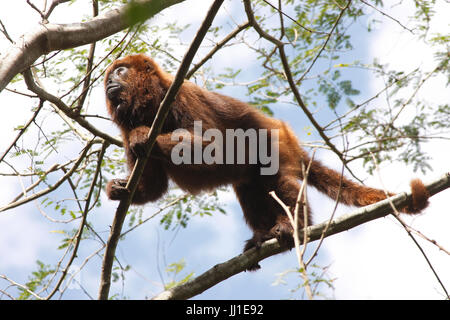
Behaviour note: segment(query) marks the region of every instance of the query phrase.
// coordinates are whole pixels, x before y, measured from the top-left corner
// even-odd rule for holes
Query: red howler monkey
[[[259,247],[263,241],[276,237],[282,245],[292,246],[292,226],[282,208],[268,193],[272,190],[291,210],[295,207],[300,185],[298,180],[302,178],[301,162],[308,166],[310,158],[305,150],[301,148],[297,139],[291,129],[283,122],[266,116],[256,109],[243,102],[227,96],[205,90],[186,80],[180,90],[154,146],[147,166],[141,178],[132,202],[137,205],[158,199],[167,191],[169,177],[181,188],[193,194],[223,185],[232,184],[244,213],[245,219],[255,235],[246,243],[244,251],[254,247]],[[126,57],[115,61],[106,71],[105,80],[107,108],[112,120],[120,127],[129,168],[133,168],[136,159],[143,154],[143,146],[147,139],[148,132],[160,104],[173,80],[172,76],[162,70],[151,58],[141,54]],[[203,130],[216,129],[225,136],[227,129],[267,129],[269,133],[266,137],[258,137],[258,143],[267,143],[272,153],[278,149],[278,172],[268,175],[262,175],[260,169],[265,165],[260,161],[229,164],[219,163],[188,163],[174,164],[171,158],[172,149],[180,142],[179,137],[173,140],[172,135],[176,129],[184,129],[182,136],[190,141],[200,141],[201,147],[205,148],[205,142],[195,131],[194,121],[201,121]],[[333,199],[339,197],[339,201],[347,205],[364,206],[377,202],[386,198],[384,191],[361,185],[342,177],[339,173],[324,166],[319,161],[313,160],[311,166],[307,182]],[[420,179],[411,181],[412,198],[409,204],[400,210],[407,213],[418,213],[427,206],[429,194]],[[122,200],[127,194],[126,179],[114,179],[107,184],[106,191],[109,198],[113,200]],[[252,146],[246,139],[243,150],[236,150],[236,143],[232,147],[235,154],[241,152],[248,152]],[[278,129],[278,143],[274,146],[271,131]],[[223,146],[224,152],[231,153],[226,141]],[[311,225],[311,217],[307,219]],[[303,227],[302,220],[299,227]]]

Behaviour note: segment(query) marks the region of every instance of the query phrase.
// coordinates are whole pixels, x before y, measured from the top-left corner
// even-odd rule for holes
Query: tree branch
[[[244,0],[244,5],[248,20],[257,33],[263,38],[274,44],[278,49],[284,72],[290,88],[298,104],[306,116],[318,132],[320,136],[330,148],[339,158],[353,177],[359,181],[359,180],[347,165],[347,162],[343,155],[331,141],[329,137],[325,134],[324,129],[316,120],[305,104],[295,82],[291,71],[290,66],[284,47],[284,43],[266,32],[265,32],[257,22],[255,17],[249,0]],[[334,24],[324,44],[307,71],[312,68],[312,66],[316,61],[319,56],[324,49],[337,25],[341,19],[344,13],[349,7],[351,3],[351,0],[349,0],[341,12]]]
[[[30,125],[34,122],[36,118],[43,106],[44,101],[40,99],[39,105],[35,112],[34,112],[32,117],[29,120],[20,130],[18,134],[11,144],[9,145],[0,158],[0,162],[4,161],[3,160],[9,152],[16,144],[19,139],[26,131]]]
[[[94,135],[100,137],[109,142],[118,146],[122,146],[122,141],[103,132],[99,130],[82,116],[77,112],[75,112],[60,99],[46,91],[35,83],[32,73],[29,68],[23,73],[24,79],[26,83],[28,89],[38,95],[42,99],[50,102],[54,106],[56,110],[60,115],[73,130],[78,133],[77,128],[70,124],[70,122],[67,117],[75,121],[81,126],[90,132]]]
[[[154,300],[167,300],[188,299],[199,294],[226,279],[245,270],[249,267],[270,256],[283,252],[285,249],[281,248],[276,239],[272,239],[263,243],[259,250],[253,248],[223,263],[217,265],[207,271],[201,275],[191,280],[186,283],[167,290],[153,297]],[[362,224],[388,215],[392,213],[391,203],[398,207],[400,207],[408,202],[411,197],[411,192],[404,192],[390,198],[368,206],[359,209],[351,213],[336,218],[330,222],[326,221],[307,228],[306,232],[309,242],[347,230]],[[432,196],[450,187],[450,171],[441,178],[426,185],[428,192]],[[303,242],[303,233],[298,234]]]
[[[183,82],[192,60],[208,30],[211,25],[213,20],[224,0],[215,0],[209,10],[196,35],[184,57],[172,83],[166,95],[160,105],[148,135],[148,140],[146,146],[146,156],[143,158],[138,158],[129,179],[126,187],[130,192],[128,198],[120,202],[115,214],[102,265],[102,269],[101,280],[98,298],[102,300],[108,299],[111,280],[111,273],[116,249],[125,217],[140,178],[144,170],[152,148],[173,102]]]
[[[236,37],[239,33],[247,28],[250,24],[249,22],[245,22],[245,23],[238,25],[236,29],[235,29],[223,39],[215,45],[213,49],[198,63],[193,66],[191,70],[187,73],[186,78],[187,79],[191,78],[199,68],[207,62],[211,57],[231,40]]]
[[[55,50],[62,50],[96,42],[127,28],[135,24],[146,20],[166,8],[185,0],[136,0],[130,4],[107,12],[83,23],[63,24],[41,24],[35,27],[33,31],[23,35],[17,43],[11,45],[6,51],[6,53],[0,61],[0,93],[15,75],[25,70],[41,56]]]
[[[85,159],[86,155],[93,143],[91,140],[85,147],[82,151],[80,155],[77,160],[69,171],[54,184],[45,189],[31,195],[25,198],[9,204],[0,208],[0,212],[2,212],[19,206],[31,201],[39,198],[55,190],[74,173],[83,160]]]
[[[87,97],[89,88],[91,84],[91,74],[93,70],[94,54],[95,54],[96,42],[95,42],[90,45],[89,53],[87,59],[86,73],[83,82],[83,89],[81,95],[79,96],[77,106],[74,108],[79,115],[83,107],[86,97]],[[93,9],[93,17],[94,17],[98,16],[98,12],[99,10],[97,1],[93,1],[92,3]],[[54,1],[52,4],[55,3]]]
[[[91,184],[85,203],[85,207],[82,213],[82,217],[79,228],[77,233],[72,240],[74,243],[71,256],[68,261],[66,267],[62,270],[62,274],[57,283],[53,289],[45,299],[48,300],[58,291],[68,272],[70,267],[77,256],[79,246],[81,242],[82,238],[83,230],[87,223],[87,215],[90,210],[89,205],[97,183],[97,180],[100,174],[102,161],[107,148],[109,144],[106,140],[102,146],[100,153],[98,157],[96,169]]]

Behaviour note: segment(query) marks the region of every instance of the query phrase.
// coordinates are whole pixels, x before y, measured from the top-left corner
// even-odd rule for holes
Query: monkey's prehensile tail
[[[382,190],[364,186],[354,182],[344,177],[339,173],[321,164],[320,161],[312,160],[307,182],[336,201],[337,197],[340,202],[349,205],[360,207],[378,202],[387,198],[385,192]],[[423,183],[420,179],[414,179],[410,182],[412,194],[410,203],[404,207],[398,209],[402,212],[412,214],[418,213],[428,206],[429,193]],[[388,192],[390,197],[396,194]]]

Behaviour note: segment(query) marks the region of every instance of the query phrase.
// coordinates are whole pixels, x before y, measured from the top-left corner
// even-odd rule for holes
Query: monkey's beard
[[[113,121],[120,125],[131,129],[137,126],[139,122],[139,112],[135,111],[139,108],[140,103],[138,98],[135,98],[140,95],[137,92],[139,88],[129,87],[126,88],[122,87],[120,91],[114,88],[116,87],[111,87],[110,93],[107,87],[107,94],[112,106],[111,115]]]
[[[128,96],[124,90],[119,91],[121,92],[117,92],[117,94],[112,98],[110,100],[115,108],[114,112],[116,116],[116,117],[120,118],[121,114],[129,112],[127,110],[132,108],[133,104],[133,99],[131,99],[129,94]]]
[[[135,103],[132,98],[128,101],[124,99],[120,99],[120,101],[116,104],[113,116],[113,120],[120,125],[127,127],[130,129],[135,128],[138,124],[138,118],[140,118],[136,116],[136,108]]]
[[[119,102],[116,106],[114,112],[114,120],[118,123],[122,125],[127,125],[128,127],[127,123],[130,115],[129,109],[130,109],[126,102]]]

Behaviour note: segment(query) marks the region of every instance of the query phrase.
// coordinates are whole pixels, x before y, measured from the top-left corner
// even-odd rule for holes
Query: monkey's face
[[[148,113],[152,110],[156,110],[163,96],[164,90],[158,75],[157,66],[150,58],[144,55],[133,55],[115,61],[108,69],[105,76],[105,90],[108,110],[113,120],[120,124],[131,126],[135,126],[137,118],[141,118],[143,113]]]
[[[129,67],[121,65],[110,71],[105,80],[105,87],[106,95],[109,100],[115,107],[119,107],[121,102],[126,102],[125,96],[122,94],[126,89],[127,86],[126,77],[129,71]]]

